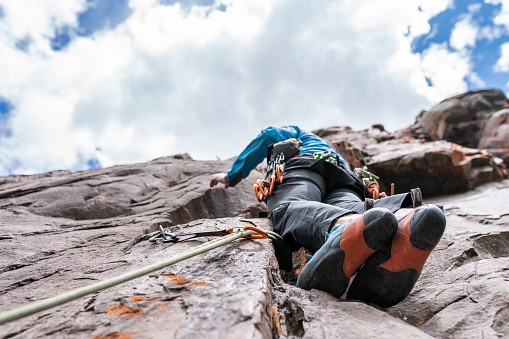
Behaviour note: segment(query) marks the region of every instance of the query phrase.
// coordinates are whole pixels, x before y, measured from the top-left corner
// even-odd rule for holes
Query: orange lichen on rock
[[[193,281],[171,272],[170,273],[166,273],[162,275],[164,276],[171,279],[175,286],[188,285],[185,287],[197,286],[201,287],[206,285],[209,283],[205,282],[193,282]]]
[[[143,315],[143,311],[140,309],[131,307],[127,305],[121,304],[115,304],[117,305],[110,306],[107,310],[107,314],[110,315],[116,315],[119,317],[131,318],[132,317],[138,317]]]
[[[306,254],[312,254],[308,250],[302,249],[301,250],[294,254],[292,258],[293,266],[296,275],[299,276],[302,270],[305,266],[307,263],[307,258]]]
[[[129,339],[131,338],[133,334],[132,333],[122,332],[111,332],[113,333],[103,334],[94,334],[92,337],[92,339]]]
[[[176,286],[178,286],[190,283],[193,281],[191,280],[190,280],[174,273],[170,272],[171,273],[166,273],[162,275],[168,278],[170,278],[175,285]]]
[[[130,300],[131,299],[133,303],[135,303],[143,301],[149,301],[162,299],[164,297],[149,298],[142,296],[130,296]]]
[[[273,306],[271,306],[271,324],[273,335],[274,337],[278,337],[281,336],[282,332],[279,318],[278,311],[277,307]]]

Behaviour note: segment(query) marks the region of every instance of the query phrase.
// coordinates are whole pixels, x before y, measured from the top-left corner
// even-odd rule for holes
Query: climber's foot
[[[439,241],[445,229],[446,221],[443,211],[435,205],[421,205],[413,210],[400,221],[397,232],[392,241],[386,244],[366,261],[365,265],[358,271],[347,293],[347,298],[360,300],[377,304],[383,307],[390,307],[402,301],[410,292],[415,284],[428,257]]]
[[[392,239],[398,227],[396,218],[389,210],[381,208],[373,208],[346,224],[335,229],[329,236],[326,242],[314,255],[304,268],[298,278],[297,286],[308,290],[314,288],[330,293],[339,298],[345,291],[348,286],[349,280],[354,273],[366,260],[372,254],[383,245]]]

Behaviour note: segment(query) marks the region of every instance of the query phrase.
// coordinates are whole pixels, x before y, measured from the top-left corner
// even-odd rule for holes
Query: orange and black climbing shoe
[[[446,221],[443,211],[435,205],[423,205],[414,201],[415,208],[399,222],[398,230],[392,241],[386,244],[366,261],[365,265],[358,271],[347,293],[347,298],[354,299],[376,304],[383,307],[390,307],[400,302],[410,293],[420,274],[424,264],[431,252],[436,246],[444,233]],[[416,200],[420,199],[419,195]]]
[[[383,245],[392,239],[398,228],[396,217],[387,209],[379,208],[372,208],[356,219],[338,228],[330,234],[326,242],[313,256],[300,273],[296,286],[308,290],[314,288],[330,293],[339,299],[346,290],[351,277],[355,272],[366,260],[371,255]]]

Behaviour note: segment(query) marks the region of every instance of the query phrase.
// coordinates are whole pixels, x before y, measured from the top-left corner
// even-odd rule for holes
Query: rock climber
[[[366,186],[353,172],[347,163],[331,144],[314,134],[300,129],[296,126],[267,127],[244,149],[227,173],[218,173],[211,176],[210,187],[222,183],[226,188],[234,186],[267,157],[268,168],[272,168],[275,162],[284,163],[284,174],[282,183],[276,183],[271,193],[265,198],[268,214],[273,223],[274,231],[281,235],[294,250],[304,247],[314,254],[298,276],[297,286],[308,290],[314,288],[327,292],[339,298],[347,291],[346,297],[389,307],[403,300],[413,288],[429,255],[439,241],[445,229],[446,222],[444,212],[435,205],[422,203],[420,189],[375,200],[368,199]],[[349,288],[349,281],[356,274]]]

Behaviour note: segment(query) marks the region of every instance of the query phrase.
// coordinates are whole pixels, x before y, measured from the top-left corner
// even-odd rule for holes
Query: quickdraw
[[[175,243],[200,237],[217,236],[225,236],[234,233],[234,228],[229,228],[224,230],[205,232],[188,233],[178,234],[171,233],[167,228],[166,230],[159,224],[159,233],[154,235],[149,238],[149,241],[154,243],[158,241],[158,240],[162,240],[162,243]],[[252,226],[246,226],[241,230],[245,231],[250,230],[255,232],[259,234],[246,235],[245,238],[254,239],[264,239],[268,237],[267,233],[264,231]]]
[[[369,192],[371,198],[375,200],[387,197],[386,193],[381,191],[378,181],[381,178],[372,173],[367,171],[367,167],[365,166],[362,168],[355,168],[354,171],[357,176],[361,179],[366,186]],[[394,195],[394,183],[391,183],[391,196]]]
[[[168,230],[164,230],[160,224],[159,227],[159,233],[156,234],[150,237],[149,241],[154,243],[160,240],[164,243],[175,243],[199,237],[214,236],[224,236],[233,233],[233,228],[229,228],[224,230],[217,231],[203,232],[190,233],[174,234]]]
[[[276,182],[281,183],[283,182],[284,166],[285,161],[284,154],[282,153],[277,156],[275,160],[270,162],[267,169],[267,173],[266,178],[262,180],[258,179],[256,183],[253,187],[256,197],[259,202],[262,202],[264,198],[268,196],[272,193],[274,186]]]

